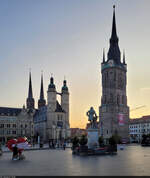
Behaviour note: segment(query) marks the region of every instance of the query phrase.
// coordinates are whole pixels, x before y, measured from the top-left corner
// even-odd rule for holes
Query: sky
[[[127,91],[128,105],[130,108],[130,118],[137,118],[146,115],[150,115],[150,47],[149,43],[150,33],[150,1],[146,0],[106,0],[20,0],[0,0],[0,79],[1,83],[0,88],[0,106],[11,107],[21,107],[25,104],[28,93],[29,69],[31,67],[33,93],[36,108],[40,93],[40,88],[41,72],[43,69],[44,89],[44,95],[47,100],[47,91],[52,72],[57,91],[60,92],[63,82],[65,76],[69,90],[70,96],[70,127],[76,127],[85,128],[88,119],[86,113],[92,105],[99,116],[98,109],[101,104],[102,85],[101,84],[101,67],[103,48],[105,48],[106,56],[109,48],[109,41],[111,34],[113,10],[113,5],[116,4],[116,20],[117,32],[119,39],[119,46],[122,54],[125,49],[125,53],[127,66]],[[144,105],[144,107],[134,110],[134,109]]]

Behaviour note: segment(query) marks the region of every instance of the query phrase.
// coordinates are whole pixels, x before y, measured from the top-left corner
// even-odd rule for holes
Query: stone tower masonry
[[[116,134],[120,135],[123,140],[127,140],[128,142],[129,136],[129,108],[127,105],[127,99],[126,90],[127,80],[126,78],[127,66],[125,62],[125,54],[123,54],[123,62],[121,62],[121,56],[119,47],[118,42],[119,40],[117,36],[116,26],[115,13],[115,6],[114,6],[112,27],[112,31],[110,41],[110,45],[106,61],[105,58],[105,54],[103,50],[103,62],[101,63],[102,85],[102,90],[101,105],[99,109],[100,131],[102,136],[107,140],[109,138],[114,134]]]

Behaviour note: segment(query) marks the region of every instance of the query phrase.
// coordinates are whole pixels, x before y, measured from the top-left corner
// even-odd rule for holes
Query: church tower
[[[44,94],[43,83],[43,73],[41,76],[41,86],[40,93],[40,97],[38,101],[38,108],[42,108],[40,107],[45,106],[46,102],[44,98]]]
[[[112,136],[113,134],[117,134],[120,135],[123,140],[127,140],[128,142],[129,134],[129,108],[127,105],[126,87],[127,83],[126,74],[127,70],[127,66],[125,62],[125,54],[123,54],[123,62],[121,62],[121,56],[119,47],[118,43],[119,39],[118,39],[116,27],[115,10],[115,6],[113,6],[114,10],[113,9],[113,14],[112,31],[110,41],[110,45],[109,50],[107,55],[107,59],[105,59],[105,53],[103,50],[103,60],[101,64],[102,84],[102,90],[101,105],[99,108],[100,130],[101,134],[106,140]]]
[[[31,73],[30,71],[29,78],[29,84],[28,97],[26,101],[27,110],[28,109],[34,109],[34,102],[35,104],[32,92],[32,84],[31,77]]]
[[[50,83],[48,87],[47,96],[48,107],[49,111],[55,112],[56,108],[56,90],[53,77],[50,78]]]
[[[61,105],[62,109],[66,112],[66,119],[68,126],[69,124],[69,93],[67,85],[67,81],[65,79],[63,82],[63,85],[61,93]]]

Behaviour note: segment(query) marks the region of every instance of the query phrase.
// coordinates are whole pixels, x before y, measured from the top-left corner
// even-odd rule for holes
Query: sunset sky
[[[47,98],[47,90],[50,78],[52,72],[58,93],[61,91],[62,84],[65,76],[70,94],[70,123],[71,127],[76,127],[85,128],[88,119],[86,113],[92,105],[99,116],[98,108],[101,104],[101,96],[102,92],[101,79],[101,72],[102,52],[104,47],[107,54],[109,46],[109,39],[111,34],[113,10],[113,5],[116,4],[116,18],[117,32],[119,39],[119,44],[121,52],[125,51],[127,67],[127,89],[128,105],[132,111],[130,113],[130,118],[140,117],[144,115],[150,115],[150,0],[88,0],[6,0],[1,0],[0,3],[0,89],[0,106],[15,107],[22,107],[26,102],[28,91],[29,69],[31,67],[33,94],[36,104],[36,108],[40,92],[40,84],[41,70],[43,70],[44,84],[44,92],[46,100]],[[145,107],[135,110],[131,109],[145,105]]]

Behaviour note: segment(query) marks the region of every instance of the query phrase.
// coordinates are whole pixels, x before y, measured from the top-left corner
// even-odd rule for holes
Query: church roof
[[[22,108],[14,108],[4,107],[0,107],[0,115],[7,115],[12,116],[17,115],[21,112]]]
[[[114,8],[113,15],[112,30],[110,41],[110,47],[108,53],[108,60],[113,60],[116,64],[120,64],[121,63],[120,58],[120,51],[118,43],[119,40],[117,34],[116,26],[115,11],[115,6],[112,7]]]
[[[56,108],[55,112],[65,112],[62,108],[58,101],[56,103]]]

